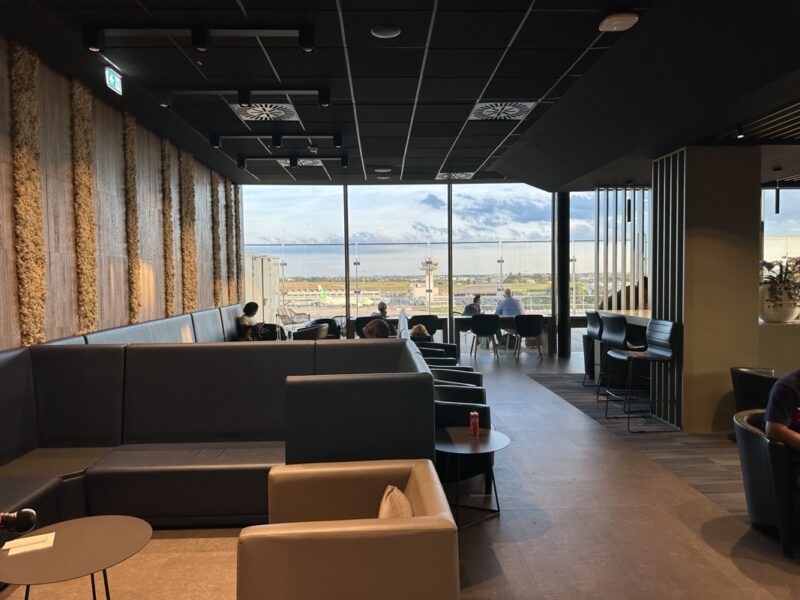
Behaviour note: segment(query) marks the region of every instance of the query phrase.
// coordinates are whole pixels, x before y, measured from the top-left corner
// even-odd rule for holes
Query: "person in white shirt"
[[[256,315],[259,309],[259,305],[255,302],[247,302],[243,308],[243,314],[239,317],[238,322],[241,327],[250,327],[255,326],[258,322]]]

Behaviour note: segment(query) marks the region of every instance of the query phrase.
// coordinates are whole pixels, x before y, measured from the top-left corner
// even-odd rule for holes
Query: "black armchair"
[[[771,388],[777,380],[772,369],[739,367],[735,367],[730,369],[737,412],[760,408],[766,408]]]
[[[432,368],[431,371],[435,381],[444,382],[451,382],[479,386],[483,386],[483,374],[481,373],[458,370],[454,369],[438,368]]]
[[[429,342],[413,340],[421,351],[424,348],[431,348],[444,351],[446,357],[453,358],[457,360],[459,359],[458,352],[456,344],[432,342]]]
[[[425,357],[425,361],[428,365],[432,367],[445,368],[451,369],[454,367],[458,366],[456,360],[452,358],[446,357]]]
[[[753,527],[777,528],[784,556],[794,558],[800,520],[800,490],[796,489],[788,448],[785,444],[768,439],[764,430],[764,410],[760,409],[737,412],[734,416],[734,423],[737,446],[740,458],[745,495],[749,519]]]
[[[327,324],[319,324],[321,325],[316,325],[299,329],[294,332],[293,339],[298,340],[314,340],[327,338],[329,329]]]
[[[486,388],[479,386],[465,386],[442,384],[441,383],[434,386],[434,400],[444,402],[464,403],[479,404],[486,404]]]

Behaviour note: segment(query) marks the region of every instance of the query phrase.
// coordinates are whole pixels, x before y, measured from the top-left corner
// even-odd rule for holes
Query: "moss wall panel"
[[[219,275],[221,290],[221,304],[224,306],[229,304],[228,285],[228,280],[226,226],[225,192],[226,182],[225,178],[219,177],[218,185],[219,201],[219,225],[218,229],[219,233],[220,248],[219,257],[220,255],[219,264],[220,270]]]
[[[170,154],[170,178],[172,197],[172,209],[173,239],[172,248],[175,284],[174,297],[174,305],[173,310],[174,314],[182,314],[182,267],[180,230],[180,191],[179,168],[179,157],[177,149],[171,144],[167,143],[168,150]]]
[[[0,350],[20,346],[20,335],[18,318],[17,287],[14,241],[13,181],[12,176],[10,97],[8,63],[8,44],[4,38],[0,38]]]
[[[195,172],[195,196],[196,218],[198,300],[198,309],[212,308],[214,306],[213,287],[214,282],[213,271],[211,199],[211,174],[209,168],[194,160]]]
[[[39,70],[39,83],[40,153],[43,225],[47,265],[48,300],[46,306],[45,334],[48,340],[74,335],[78,329],[77,286],[74,220],[71,136],[70,117],[71,113],[70,84],[68,80],[42,63]]]
[[[162,218],[163,200],[161,188],[161,142],[160,138],[137,124],[137,156],[136,160],[137,172],[137,194],[138,202],[141,293],[140,321],[148,321],[165,317],[164,270],[164,252]]]
[[[94,104],[94,123],[96,139],[95,165],[96,189],[95,199],[98,234],[98,291],[100,312],[99,330],[128,324],[129,317],[128,294],[128,270],[126,240],[126,217],[123,142],[123,115],[97,99]]]

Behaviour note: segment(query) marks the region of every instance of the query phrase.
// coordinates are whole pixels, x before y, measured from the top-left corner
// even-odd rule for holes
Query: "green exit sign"
[[[114,92],[122,96],[122,77],[120,73],[109,67],[105,67],[105,79],[107,87],[114,91]]]

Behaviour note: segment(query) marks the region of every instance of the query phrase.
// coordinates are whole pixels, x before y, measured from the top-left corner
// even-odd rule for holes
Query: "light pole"
[[[355,280],[358,287],[354,291],[356,307],[356,317],[360,316],[359,315],[360,293],[361,293],[359,282],[359,278],[358,269],[361,263],[360,262],[359,247],[357,242],[356,244],[356,259],[353,263],[355,270]]]

